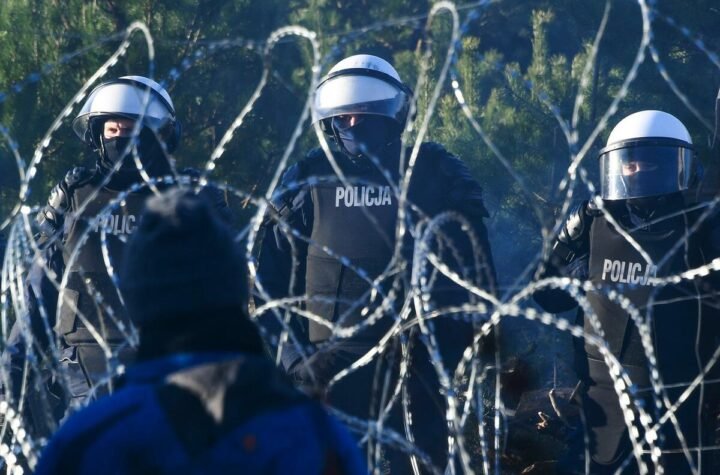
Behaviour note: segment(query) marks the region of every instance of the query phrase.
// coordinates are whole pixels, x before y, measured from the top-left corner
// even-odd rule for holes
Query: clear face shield
[[[80,139],[84,141],[91,139],[96,143],[98,139],[96,119],[115,117],[121,117],[140,121],[142,125],[156,131],[162,128],[165,124],[174,121],[174,111],[171,106],[158,92],[132,82],[118,80],[118,81],[100,86],[91,92],[73,123],[73,130]],[[92,137],[87,136],[92,133]]]
[[[606,200],[621,200],[669,194],[689,189],[695,166],[694,152],[687,143],[659,143],[655,144],[641,143],[625,145],[621,148],[605,148],[600,155],[600,171],[602,198]]]

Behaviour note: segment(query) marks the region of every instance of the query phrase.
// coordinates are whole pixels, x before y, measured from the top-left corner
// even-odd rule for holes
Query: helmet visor
[[[618,200],[654,196],[672,193],[688,189],[690,183],[693,167],[693,151],[689,148],[674,146],[652,145],[654,146],[638,146],[623,148],[602,152],[600,156],[600,169],[602,198],[606,200]]]
[[[379,78],[359,75],[340,75],[329,79],[320,84],[315,94],[313,112],[313,121],[315,122],[341,115],[356,114],[372,114],[387,117],[403,124],[406,118],[409,101],[408,94],[396,86]]]
[[[73,130],[83,140],[89,131],[90,120],[97,117],[124,117],[135,120],[142,119],[142,124],[156,130],[160,128],[166,123],[174,119],[174,113],[168,109],[165,103],[157,97],[158,93],[147,89],[142,89],[127,83],[118,82],[102,85],[91,92],[73,123]]]

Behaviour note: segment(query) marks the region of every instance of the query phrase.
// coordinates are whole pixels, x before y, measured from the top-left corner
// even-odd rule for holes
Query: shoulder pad
[[[443,176],[452,177],[458,175],[472,179],[470,172],[465,163],[458,157],[450,152],[441,144],[434,142],[425,142],[420,146],[419,157],[423,156],[425,162],[429,159],[428,165],[433,167],[434,173],[440,172]]]
[[[467,216],[489,217],[489,213],[484,205],[483,190],[481,186],[473,176],[467,165],[458,157],[447,150],[443,145],[433,142],[426,142],[421,145],[420,154],[431,159],[430,170],[426,169],[425,173],[432,173],[432,176],[445,180],[448,192],[446,199],[451,209],[461,209]]]
[[[290,208],[292,200],[300,193],[301,189],[295,183],[304,179],[303,167],[299,162],[292,165],[284,172],[276,189],[270,201],[275,210],[278,211],[284,208]]]
[[[308,162],[312,162],[318,160],[326,160],[327,158],[325,153],[322,149],[318,147],[313,149],[309,151],[301,161]]]
[[[308,152],[304,158],[300,160],[295,164],[298,168],[297,173],[299,174],[296,179],[301,180],[313,175],[319,176],[333,174],[333,172],[328,159],[322,148],[315,148]],[[336,160],[342,160],[342,158],[334,154]]]
[[[453,156],[443,145],[436,142],[425,142],[421,144],[419,153],[426,154],[431,156],[438,157],[445,155],[449,155]]]
[[[447,151],[443,145],[435,142],[423,142],[420,147],[418,154],[418,162],[422,166],[437,166],[438,160],[447,156],[454,157],[452,154]],[[405,157],[407,161],[411,155],[413,147],[410,145],[405,148]],[[442,161],[440,161],[440,166],[442,166]]]
[[[65,176],[63,181],[69,191],[87,182],[94,176],[94,172],[85,167],[79,166],[68,171]]]
[[[299,163],[295,163],[288,168],[282,175],[280,182],[281,186],[286,186],[303,178],[301,171],[301,167]]]

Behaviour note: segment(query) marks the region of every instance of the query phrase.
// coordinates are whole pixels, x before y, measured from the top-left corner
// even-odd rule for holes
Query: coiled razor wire
[[[271,33],[265,41],[240,38],[201,41],[160,82],[164,85],[183,82],[185,72],[222,50],[237,49],[258,53],[264,66],[254,90],[205,162],[199,178],[184,177],[173,168],[169,176],[153,177],[142,167],[135,138],[127,149],[143,180],[122,192],[93,218],[73,249],[67,249],[66,270],[77,260],[95,227],[99,230],[103,262],[118,299],[123,302],[103,220],[125,205],[129,195],[149,190],[154,194],[172,185],[198,190],[209,185],[245,202],[255,213],[236,238],[246,249],[255,295],[263,302],[251,312],[279,362],[284,347],[294,346],[305,362],[312,352],[293,331],[292,318],[306,319],[332,330],[331,338],[319,348],[330,348],[385,320],[392,323],[376,344],[329,380],[329,388],[366,366],[375,364],[376,374],[369,403],[373,417],[366,419],[332,409],[368,448],[368,461],[373,473],[382,473],[383,451],[389,448],[406,453],[415,472],[502,474],[501,455],[508,428],[502,393],[500,346],[491,362],[480,357],[484,339],[492,336],[506,318],[519,318],[565,332],[598,350],[610,372],[633,449],[625,467],[634,461],[640,473],[664,473],[661,426],[672,424],[681,446],[670,451],[683,453],[692,473],[701,473],[692,456],[718,447],[688,446],[675,414],[696,390],[701,392],[707,376],[720,358],[720,347],[692,381],[664,385],[652,336],[652,315],[643,315],[622,293],[566,277],[531,279],[561,229],[576,193],[587,191],[610,224],[641,254],[647,265],[663,265],[677,249],[686,248],[694,231],[716,216],[720,197],[698,205],[705,208],[698,221],[658,263],[607,213],[584,166],[588,153],[615,117],[648,54],[667,86],[704,127],[712,130],[712,122],[693,105],[670,75],[654,39],[654,23],[659,20],[675,29],[720,70],[719,56],[697,34],[657,8],[656,2],[637,0],[643,30],[635,55],[616,95],[586,137],[579,136],[580,112],[602,42],[608,31],[612,1],[607,1],[580,77],[569,120],[548,94],[513,68],[504,70],[507,82],[518,81],[545,106],[547,114],[555,119],[567,143],[570,164],[556,191],[563,198],[560,212],[549,226],[542,228],[543,248],[503,293],[485,286],[487,266],[483,248],[466,218],[452,211],[429,217],[409,199],[408,192],[423,140],[428,135],[439,101],[448,90],[481,145],[487,148],[524,194],[535,216],[543,222],[543,212],[534,201],[528,180],[494,141],[472,109],[457,61],[463,59],[462,40],[476,21],[497,1],[488,0],[456,5],[449,1],[436,2],[426,14],[388,19],[350,31],[321,35],[300,26],[286,26]],[[278,185],[312,114],[315,88],[328,65],[354,52],[351,44],[387,28],[408,27],[423,32],[415,91],[431,90],[426,106],[413,99],[401,142],[411,153],[402,157],[400,170],[388,170],[379,157],[369,155],[398,204],[393,258],[376,278],[333,250],[312,241],[272,211],[271,201],[284,193],[319,184],[338,183],[347,188],[368,183],[346,176],[333,156],[330,144],[316,122],[311,127],[335,174]],[[6,392],[0,407],[0,455],[9,474],[31,473],[46,440],[34,438],[24,417],[30,391],[48,399],[42,382],[50,375],[67,390],[68,375],[59,363],[61,343],[42,300],[39,304],[43,335],[34,335],[29,321],[25,284],[31,265],[40,265],[64,302],[69,273],[55,274],[36,239],[32,218],[39,209],[31,204],[32,183],[52,141],[95,85],[107,79],[111,68],[126,56],[137,33],[147,45],[148,77],[155,77],[155,48],[151,31],[141,22],[133,22],[125,31],[97,40],[95,44],[62,56],[58,62],[46,65],[0,94],[0,103],[105,43],[120,40],[119,46],[60,111],[26,163],[11,130],[0,123],[0,133],[15,162],[20,183],[18,199],[0,226],[8,236],[0,283],[0,327],[5,338],[16,324],[24,342],[20,387],[14,389],[8,355],[14,351],[3,338],[0,380]],[[310,81],[301,113],[262,198],[212,178],[218,164],[241,128],[246,124],[271,78],[282,80],[271,67],[274,46],[285,41],[306,41],[311,48]],[[333,323],[307,310],[308,295],[273,299],[265,290],[254,255],[264,222],[273,224],[290,241],[293,263],[299,262],[297,243],[317,248],[336,259],[367,283],[369,291]],[[445,402],[448,464],[438,467],[416,443],[409,390],[412,345],[423,345],[438,379],[438,390]],[[584,294],[599,292],[625,310],[638,330],[650,371],[650,388],[638,388],[610,350],[599,321]],[[434,330],[437,319],[468,318],[476,330],[455,368],[445,366]],[[545,289],[562,289],[576,300],[593,330],[589,332],[567,320],[536,309],[531,302],[532,293]],[[91,396],[102,388],[113,389],[114,378],[126,371],[118,358],[119,349],[107,342],[102,331],[75,307],[76,314],[106,355],[109,372],[91,391]],[[83,278],[87,294],[93,297],[95,308],[117,326],[130,348],[138,345],[137,329],[123,322],[90,278]],[[673,275],[648,278],[648,284],[658,290],[663,286],[695,281],[720,270],[720,257],[704,265]],[[444,276],[468,294],[467,304],[437,308],[432,295],[437,276]],[[449,39],[439,59],[429,35],[434,25],[449,21]],[[472,247],[472,256],[464,256],[445,230],[450,225],[459,225]],[[465,430],[472,417],[478,418],[479,453],[472,453]],[[403,432],[388,426],[392,410],[402,411]],[[458,273],[444,260],[448,256],[477,270]],[[358,311],[365,316],[363,322],[347,325],[345,316]],[[677,401],[669,400],[667,388],[685,388]],[[262,324],[268,317],[278,323],[279,333],[274,333]],[[82,213],[98,194],[96,190],[74,213]],[[642,394],[649,391],[654,405],[646,409]],[[409,256],[403,248],[408,234],[414,246]],[[48,412],[45,423],[54,428],[58,422]],[[366,218],[377,227],[376,217],[363,208]],[[36,344],[40,336],[48,340],[47,349]],[[718,289],[709,289],[708,298],[717,298]],[[137,137],[142,123],[138,120],[132,134]],[[331,43],[328,54],[321,54],[325,42]],[[435,244],[442,243],[446,253],[436,251]],[[496,64],[497,73],[503,73],[504,64]],[[291,289],[299,276],[290,275]],[[32,202],[44,202],[43,197],[34,196]],[[430,64],[441,64],[436,72]]]

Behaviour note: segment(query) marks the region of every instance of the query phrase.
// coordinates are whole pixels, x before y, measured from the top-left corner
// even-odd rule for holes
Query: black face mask
[[[122,160],[125,162],[121,165],[121,168],[127,168],[130,166],[134,166],[132,162],[132,153],[130,148],[131,138],[129,137],[115,137],[108,139],[102,137],[101,139],[103,145],[101,155],[101,160],[104,161],[104,165],[110,169],[114,167],[119,162]]]
[[[360,120],[356,125],[349,127],[343,127],[340,122],[333,117],[332,127],[341,150],[349,157],[354,160],[361,157],[371,155],[377,153],[383,146],[388,144],[397,135],[394,124],[384,117],[372,116],[361,116]]]
[[[626,202],[627,209],[632,223],[637,226],[641,226],[645,222],[658,219],[676,212],[682,209],[684,204],[681,192],[669,194],[629,199]]]
[[[101,170],[108,174],[115,167],[118,162],[122,161],[120,168],[116,171],[115,175],[133,175],[126,178],[135,178],[140,176],[135,164],[131,137],[115,137],[108,139],[101,137],[102,143],[101,155],[98,165]],[[158,176],[169,172],[169,165],[161,146],[151,130],[144,128],[140,134],[137,145],[137,150],[141,163],[150,176]]]

